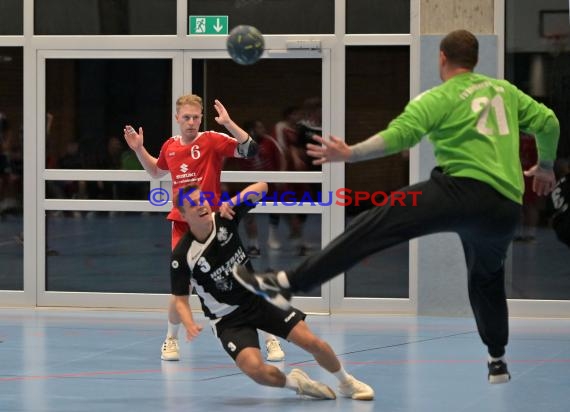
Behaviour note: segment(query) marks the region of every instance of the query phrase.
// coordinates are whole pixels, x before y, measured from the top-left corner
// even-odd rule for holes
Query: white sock
[[[266,336],[265,341],[266,343],[270,341],[277,340],[277,339],[274,335],[267,333],[266,332]]]
[[[299,389],[298,383],[297,381],[289,377],[289,375],[286,375],[285,387],[294,391],[297,391],[298,387]]]
[[[501,361],[505,362],[505,357],[504,355],[500,357],[496,358],[489,355],[488,358],[488,362],[492,362]]]
[[[167,338],[172,337],[178,339],[178,334],[180,326],[180,323],[176,324],[174,324],[169,321],[168,322],[168,327],[167,334]]]
[[[340,383],[344,383],[348,381],[349,380],[349,376],[342,365],[341,364],[341,368],[336,372],[331,373],[338,379]]]
[[[277,280],[280,286],[284,288],[290,288],[290,284],[286,273],[283,271],[281,271],[277,273]]]

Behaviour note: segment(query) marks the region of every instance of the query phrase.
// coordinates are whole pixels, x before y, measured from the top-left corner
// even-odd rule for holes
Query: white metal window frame
[[[33,36],[33,0],[23,0],[24,14],[24,36],[0,36],[0,46],[15,46],[24,47],[24,156],[25,165],[24,184],[24,291],[0,291],[1,306],[38,306],[38,272],[40,263],[46,259],[38,256],[39,250],[43,255],[44,244],[38,238],[37,223],[45,218],[39,216],[37,204],[41,204],[41,209],[58,208],[62,205],[45,200],[43,188],[38,179],[68,179],[60,171],[40,170],[39,164],[30,159],[45,160],[38,156],[36,144],[45,136],[38,128],[44,127],[39,108],[43,97],[38,90],[38,60],[40,53],[51,53],[55,51],[114,51],[124,56],[126,51],[141,51],[145,56],[154,50],[176,54],[183,50],[224,50],[223,39],[212,36],[193,38],[186,36],[188,11],[186,0],[177,0],[177,35],[168,36]],[[344,136],[345,117],[345,46],[375,46],[406,45],[410,47],[410,95],[415,96],[419,92],[420,58],[420,0],[411,0],[410,34],[392,35],[367,35],[345,34],[345,20],[346,0],[335,0],[335,35],[275,35],[265,36],[269,56],[276,50],[286,50],[286,40],[305,39],[320,40],[323,48],[330,50],[330,106],[328,110],[331,133],[338,136]],[[410,244],[409,263],[409,299],[344,298],[344,279],[342,275],[330,281],[330,312],[359,312],[382,313],[392,312],[417,313],[417,242],[413,240]],[[508,300],[512,316],[566,316],[570,311],[570,301]],[[498,39],[498,74],[504,74],[505,0],[496,0],[494,4],[495,33]],[[105,173],[112,173],[116,180],[148,180],[144,172],[125,171],[118,175],[114,172],[104,171],[81,171],[76,177],[88,181],[94,172],[109,180],[114,180]],[[323,214],[323,227],[327,226],[325,220],[330,220],[328,237],[323,236],[323,241],[338,235],[344,226],[344,210],[331,208],[328,219]],[[328,177],[321,179],[329,187],[341,187],[344,183],[344,165],[334,164],[322,170]],[[410,181],[415,183],[419,179],[418,150],[412,149],[410,159]],[[246,175],[237,176],[232,172],[223,172],[223,179],[251,181]],[[115,202],[101,205],[104,210],[121,210],[125,206]],[[163,308],[168,297],[162,296],[156,299],[156,306]],[[298,176],[301,181],[314,181],[315,176]],[[134,208],[144,210],[150,205],[143,201]],[[93,210],[92,206],[72,205],[76,207]],[[81,306],[86,302],[77,302],[77,306]],[[134,209],[131,202],[127,208]]]
[[[508,304],[510,316],[530,317],[567,317],[570,312],[570,300],[550,300],[528,299],[509,299]],[[506,45],[505,39],[506,29],[505,22],[506,18],[505,9],[505,0],[495,0],[494,5],[494,33],[497,37],[498,41],[497,72],[499,78],[504,78]],[[513,254],[509,253],[507,266],[508,271]]]
[[[33,0],[24,0],[24,36],[5,36],[0,41],[1,45],[25,46],[24,51],[24,138],[25,173],[24,180],[24,239],[35,239],[35,243],[26,240],[24,251],[24,292],[0,292],[5,304],[32,306],[40,305],[106,306],[101,293],[88,298],[69,292],[45,292],[45,210],[150,210],[148,202],[100,201],[95,204],[87,199],[71,204],[64,200],[46,199],[44,180],[68,180],[71,173],[75,179],[90,180],[115,180],[148,181],[143,171],[76,171],[44,170],[45,134],[44,117],[45,87],[45,58],[137,58],[154,56],[162,58],[170,56],[175,60],[174,66],[179,67],[181,50],[224,52],[226,40],[217,36],[187,37],[187,0],[177,0],[177,36],[33,36]],[[411,0],[412,33],[391,35],[345,35],[345,20],[346,0],[335,0],[335,35],[265,35],[267,57],[283,58],[289,40],[319,40],[326,57],[328,69],[323,70],[323,122],[330,125],[329,133],[344,137],[345,61],[345,45],[389,46],[402,45],[411,46],[411,95],[416,94],[419,81],[417,66],[419,60],[417,32],[413,27],[419,27],[419,0]],[[317,308],[318,311],[351,312],[415,312],[416,276],[412,241],[410,248],[410,299],[344,298],[344,275],[331,280],[329,308]],[[324,189],[344,186],[344,166],[340,164],[324,165],[322,178],[310,172],[288,173],[286,181],[322,182]],[[328,208],[322,212],[322,238],[324,243],[339,233],[344,226],[344,209]],[[145,307],[163,307],[167,297],[145,295]],[[240,176],[235,172],[223,172],[222,179],[252,181],[245,171]],[[270,181],[278,181],[282,178],[268,173],[262,176]],[[138,296],[131,303],[128,296],[123,301],[127,306],[138,305]],[[181,82],[174,69],[173,89]],[[414,176],[413,159],[418,155],[412,151],[411,176]],[[298,52],[289,50],[286,55],[293,56]],[[290,208],[278,210],[274,212],[291,212]],[[322,298],[327,299],[326,287]],[[306,212],[316,212],[314,207]],[[26,159],[37,159],[33,163]],[[43,145],[41,151],[36,145]],[[162,184],[151,181],[153,185]]]
[[[158,208],[145,201],[109,200],[45,199],[45,180],[126,181],[148,181],[151,188],[169,184],[169,176],[156,180],[143,171],[76,170],[45,169],[45,124],[42,120],[46,114],[45,101],[46,84],[45,73],[46,59],[171,59],[173,70],[172,91],[173,101],[184,90],[192,90],[191,59],[217,59],[228,58],[225,50],[160,51],[138,50],[134,51],[100,50],[38,50],[37,61],[38,100],[37,107],[37,163],[38,167],[37,186],[38,205],[36,217],[37,279],[37,306],[75,306],[150,309],[165,307],[165,296],[161,294],[135,294],[46,291],[45,268],[45,215],[47,210],[124,211],[169,211],[168,206]],[[228,182],[236,181],[241,182],[264,180],[270,182],[313,182],[322,183],[324,189],[330,185],[322,178],[329,175],[327,165],[324,172],[300,172],[283,174],[279,172],[222,172],[222,180]],[[270,51],[266,54],[273,58],[318,58],[322,60],[323,68],[323,101],[330,101],[326,85],[330,84],[330,50],[320,52],[306,50],[302,51]],[[330,239],[329,225],[324,223],[329,221],[329,208],[307,205],[293,208],[281,206],[261,206],[256,209],[256,213],[303,213],[322,214],[322,239]],[[325,313],[329,310],[329,287],[325,284],[321,297],[300,297],[295,299],[295,304],[306,311]],[[330,112],[325,103],[323,121],[325,133],[329,133]],[[191,302],[194,308],[200,308],[198,301],[194,295]],[[173,120],[172,131],[177,130],[177,125]],[[175,101],[171,111],[175,111]]]
[[[222,171],[222,182],[251,182],[256,181],[302,183],[320,183],[323,192],[330,190],[330,165],[324,165],[321,172],[256,172]],[[321,83],[323,107],[322,112],[323,134],[330,134],[330,111],[331,55],[330,49],[314,50],[296,50],[274,49],[269,48],[264,54],[263,58],[280,59],[319,59],[322,63],[321,74],[322,72]],[[272,206],[257,206],[253,213],[289,213],[317,214],[321,216],[321,241],[327,244],[330,239],[330,207],[314,206],[308,205],[289,207],[284,205]],[[305,312],[318,313],[329,313],[330,303],[330,285],[326,284],[321,287],[321,295],[313,297],[305,296],[294,297],[293,304]],[[193,50],[184,52],[185,67],[184,80],[184,90],[192,90],[192,60],[228,59],[226,49],[214,51],[199,51]]]
[[[335,1],[335,16],[343,16],[335,19],[335,31],[340,41],[333,46],[336,64],[332,67],[332,74],[331,95],[333,99],[332,112],[336,114],[331,120],[331,127],[335,136],[345,136],[345,95],[346,73],[345,67],[346,55],[346,47],[353,46],[408,46],[410,50],[410,97],[418,95],[420,86],[419,68],[420,56],[420,39],[419,34],[420,0],[410,0],[410,34],[346,34],[346,4],[347,0]],[[331,280],[331,313],[395,313],[412,314],[417,313],[417,276],[418,272],[417,259],[417,241],[413,240],[409,242],[409,291],[408,298],[387,298],[345,297],[345,274]],[[331,232],[333,238],[343,232],[345,225],[345,211],[341,207],[332,208],[331,225]],[[331,167],[331,188],[344,187],[345,181],[345,165],[341,163],[334,163]],[[419,147],[410,149],[409,174],[411,183],[419,180]]]

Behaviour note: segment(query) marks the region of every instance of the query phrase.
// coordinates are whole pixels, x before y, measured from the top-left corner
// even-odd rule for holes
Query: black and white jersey
[[[246,202],[234,207],[235,215],[232,221],[221,217],[219,212],[213,213],[213,231],[204,243],[199,242],[190,231],[181,239],[173,251],[171,261],[171,294],[179,296],[189,295],[189,285],[193,286],[200,299],[203,311],[211,319],[216,319],[231,313],[240,305],[246,303],[255,298],[253,294],[241,286],[232,276],[232,267],[236,264],[245,264],[251,268],[251,264],[239,237],[238,224],[242,217],[255,206]]]
[[[569,205],[570,201],[570,175],[567,175],[560,179],[557,183],[551,194],[551,197],[555,211],[553,218],[553,226],[559,240],[570,246],[570,209]]]

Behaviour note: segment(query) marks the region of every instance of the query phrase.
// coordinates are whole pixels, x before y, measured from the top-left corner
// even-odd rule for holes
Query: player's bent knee
[[[263,371],[264,367],[264,363],[260,353],[259,349],[253,348],[246,348],[241,351],[236,358],[236,363],[240,370],[250,377],[255,380],[253,376],[257,376]]]

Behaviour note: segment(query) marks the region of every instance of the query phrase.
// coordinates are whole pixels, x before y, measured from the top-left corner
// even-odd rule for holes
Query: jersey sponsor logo
[[[235,352],[237,348],[236,346],[233,342],[229,342],[227,345],[228,347],[231,352]]]
[[[180,166],[180,170],[182,173],[186,173],[188,170],[189,169],[187,164],[183,163]]]
[[[294,316],[295,318],[296,313],[297,312],[293,312],[289,314],[284,320],[285,323],[288,323]]]
[[[243,263],[248,258],[242,248],[239,248],[230,259],[219,266],[212,272],[209,275],[218,290],[225,292],[232,291],[234,283],[233,279],[232,270],[234,265]],[[207,264],[208,270],[210,270],[210,266],[202,256],[197,263],[198,266],[203,273],[207,273],[201,263]]]
[[[228,232],[226,228],[224,227],[220,227],[217,233],[217,238],[219,242],[223,242],[228,239]]]
[[[196,173],[195,172],[191,172],[189,173],[179,174],[175,176],[175,180],[177,184],[183,183],[186,182],[201,182],[203,179],[203,177],[196,177]]]
[[[228,229],[222,226],[218,229],[217,235],[217,239],[221,244],[221,246],[225,246],[233,237],[233,233],[229,234]]]
[[[177,260],[173,260],[171,263],[171,265],[173,269],[177,269],[179,266],[179,262]]]
[[[176,155],[176,152],[169,152],[168,155],[169,156],[171,157]]]

